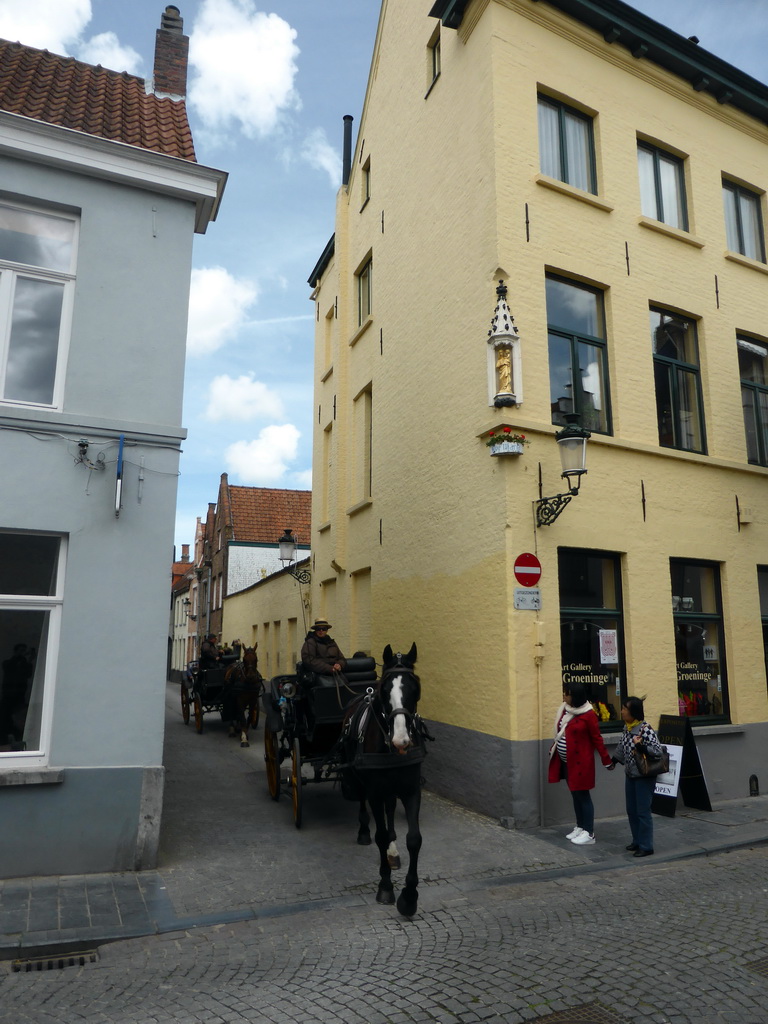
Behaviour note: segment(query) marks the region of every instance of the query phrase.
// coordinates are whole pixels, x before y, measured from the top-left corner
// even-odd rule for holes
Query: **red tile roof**
[[[311,506],[311,491],[288,490],[238,486],[228,486],[234,541],[275,545],[287,527],[297,536],[299,545],[310,545]]]
[[[196,159],[184,102],[146,94],[144,79],[123,72],[119,73],[20,44],[0,39],[0,109],[12,113],[191,161]]]

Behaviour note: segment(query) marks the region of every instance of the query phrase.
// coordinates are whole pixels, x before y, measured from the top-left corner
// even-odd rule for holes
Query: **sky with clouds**
[[[189,434],[182,456],[175,544],[193,543],[195,521],[216,498],[220,474],[228,471],[230,483],[303,489],[311,487],[313,312],[306,280],[334,230],[335,194],[341,179],[342,117],[350,113],[359,122],[380,6],[379,0],[175,0],[190,39],[188,107],[199,162],[230,172],[218,220],[196,239],[192,279],[184,417]],[[0,36],[118,70],[151,77],[155,37],[165,0],[0,0]],[[635,0],[631,5],[685,36],[698,35],[701,45],[761,81],[768,82],[768,0]],[[432,0],[411,0],[424,5],[426,18]]]

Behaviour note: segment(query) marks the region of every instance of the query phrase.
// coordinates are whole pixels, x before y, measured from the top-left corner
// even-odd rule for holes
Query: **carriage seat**
[[[346,669],[337,677],[331,675],[325,676],[312,672],[303,664],[297,666],[297,677],[301,679],[309,676],[309,684],[303,682],[307,696],[310,712],[316,722],[331,722],[340,720],[347,705],[358,696],[364,694],[368,686],[375,686],[377,680],[375,658],[357,654],[347,660]]]

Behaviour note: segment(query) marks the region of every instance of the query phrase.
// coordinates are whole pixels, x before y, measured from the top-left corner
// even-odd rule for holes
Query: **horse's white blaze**
[[[395,716],[393,727],[393,733],[392,742],[396,748],[403,751],[407,749],[411,744],[410,737],[408,733],[406,716],[402,713]],[[397,676],[393,681],[390,693],[390,698],[391,708],[394,709],[403,707],[402,676]]]

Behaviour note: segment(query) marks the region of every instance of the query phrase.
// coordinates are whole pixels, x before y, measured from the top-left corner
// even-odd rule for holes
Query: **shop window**
[[[620,723],[621,702],[627,695],[626,683],[621,586],[621,557],[617,554],[598,551],[561,548],[558,553],[562,679],[563,683],[582,683],[602,722]]]
[[[737,341],[742,400],[748,460],[751,464],[768,466],[768,344],[759,340],[740,336]]]
[[[696,327],[692,319],[662,310],[650,309],[650,324],[653,354],[659,442],[661,446],[702,453],[706,451],[705,444]]]
[[[729,721],[729,712],[719,568],[716,564],[671,560],[672,607],[676,653],[679,711],[681,715],[723,721]]]
[[[52,678],[56,661],[62,598],[64,545],[60,537],[46,535],[0,532],[0,665],[2,672],[0,695],[0,756],[4,761],[11,758],[38,764],[44,751],[46,723],[50,716]],[[37,754],[37,758],[30,762],[28,756]]]
[[[77,224],[75,220],[17,207],[0,204],[0,400],[8,403],[51,407],[60,405],[73,296]]]
[[[768,567],[758,567],[758,577],[760,608],[760,612],[762,625],[763,645],[764,658],[767,686],[768,684]]]
[[[592,117],[584,114],[549,97],[539,95],[538,100],[538,122],[541,172],[546,175],[592,194],[597,193],[595,166]]]
[[[570,412],[580,415],[580,425],[594,432],[611,434],[608,388],[607,351],[602,293],[597,289],[553,276],[547,276],[546,283],[550,393],[552,423],[565,426]]]
[[[765,252],[761,208],[761,196],[727,180],[723,180],[723,197],[727,244],[728,249],[758,261],[765,262]]]
[[[682,230],[688,230],[684,180],[683,161],[670,153],[646,143],[638,143],[638,162],[641,198],[641,208],[643,215]]]

